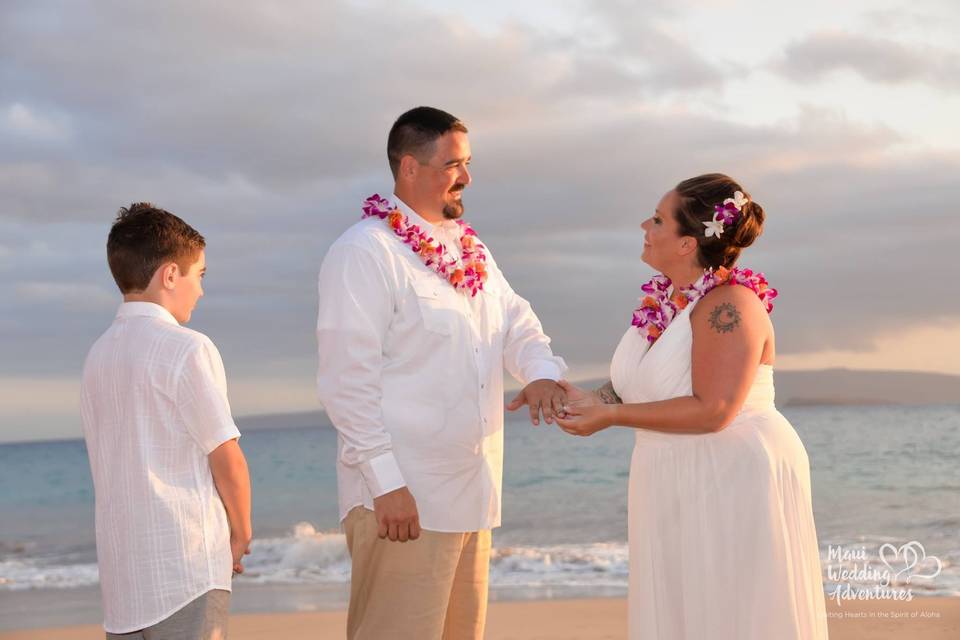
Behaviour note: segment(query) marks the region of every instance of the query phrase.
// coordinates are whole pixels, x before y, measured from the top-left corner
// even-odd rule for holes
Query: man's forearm
[[[251,487],[247,463],[237,441],[231,440],[222,444],[209,455],[210,466],[215,484],[226,511],[231,531],[231,536],[243,540],[249,540],[252,536],[251,513]]]

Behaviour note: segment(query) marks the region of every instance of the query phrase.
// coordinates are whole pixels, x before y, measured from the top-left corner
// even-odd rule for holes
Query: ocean
[[[806,446],[811,461],[814,507],[828,596],[838,588],[874,589],[887,569],[886,587],[912,588],[913,596],[960,594],[960,406],[845,406],[841,407],[792,407],[784,410]],[[535,428],[516,415],[507,415],[503,527],[495,531],[491,575],[491,598],[503,599],[625,595],[627,582],[626,511],[628,466],[634,437],[630,429],[614,428],[585,439],[570,437],[549,424]],[[100,621],[93,523],[93,491],[83,440],[0,445],[0,629],[46,624]],[[240,442],[249,461],[253,484],[255,538],[245,574],[235,580],[234,611],[330,609],[344,606],[348,595],[349,559],[338,525],[334,463],[337,437],[332,429],[304,427],[298,428],[246,430]]]

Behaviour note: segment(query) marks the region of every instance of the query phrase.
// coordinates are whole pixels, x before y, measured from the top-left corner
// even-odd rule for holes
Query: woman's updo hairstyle
[[[681,236],[693,236],[698,242],[698,261],[705,268],[733,267],[743,249],[749,246],[761,235],[765,218],[763,208],[752,199],[747,191],[729,176],[717,173],[702,175],[682,181],[675,188],[679,196],[679,203],[675,215]],[[712,221],[715,213],[715,205],[720,205],[728,198],[733,198],[735,191],[741,191],[749,198],[749,202],[743,205],[736,223],[724,224],[722,236],[706,236],[704,223]]]

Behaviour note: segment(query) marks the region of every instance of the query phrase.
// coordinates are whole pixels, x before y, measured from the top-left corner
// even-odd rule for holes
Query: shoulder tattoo
[[[741,319],[741,315],[734,304],[728,302],[724,302],[715,307],[711,312],[708,319],[710,326],[719,333],[730,333],[740,325]]]
[[[612,381],[609,381],[602,386],[594,391],[605,404],[622,404],[622,400],[615,391],[612,384]]]

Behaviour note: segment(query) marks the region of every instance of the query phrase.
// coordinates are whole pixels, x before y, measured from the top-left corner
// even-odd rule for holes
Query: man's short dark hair
[[[199,252],[205,248],[205,238],[176,215],[147,203],[134,203],[127,207],[121,208],[108,236],[107,247],[108,264],[121,293],[143,292],[148,286],[156,270],[164,263],[174,261],[185,274],[198,257]]]
[[[387,151],[390,167],[394,177],[398,177],[401,158],[405,155],[411,155],[422,163],[426,163],[433,154],[436,140],[451,130],[468,133],[466,126],[454,116],[442,110],[430,107],[421,106],[410,110],[401,115],[392,126],[388,138]]]

